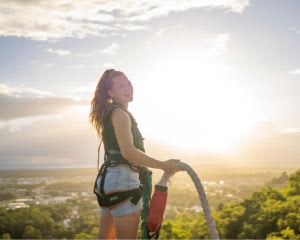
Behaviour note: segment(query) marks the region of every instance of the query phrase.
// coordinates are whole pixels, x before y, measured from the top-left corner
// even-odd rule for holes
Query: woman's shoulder
[[[111,111],[111,114],[118,112],[121,114],[131,115],[131,113],[127,110],[120,106],[114,106],[112,107],[110,113]]]
[[[130,122],[130,113],[121,107],[115,107],[115,108],[111,110],[110,118],[112,122],[117,121],[127,121],[129,120]]]

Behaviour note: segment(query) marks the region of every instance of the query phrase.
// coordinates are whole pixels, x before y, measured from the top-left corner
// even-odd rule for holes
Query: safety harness
[[[99,206],[106,207],[111,207],[126,200],[130,198],[130,200],[133,204],[137,204],[142,195],[142,191],[141,186],[137,188],[126,191],[114,192],[115,193],[105,194],[104,189],[104,182],[108,166],[109,167],[114,167],[120,164],[124,164],[129,165],[129,166],[133,171],[137,171],[133,168],[132,164],[122,157],[122,155],[116,150],[111,149],[108,153],[109,154],[105,154],[105,158],[104,163],[98,173],[94,186],[94,193],[96,194]],[[97,187],[97,182],[99,185],[98,179],[100,179],[100,188]]]

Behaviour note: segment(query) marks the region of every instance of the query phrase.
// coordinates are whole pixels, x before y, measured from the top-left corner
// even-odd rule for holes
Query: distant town
[[[64,170],[57,171],[53,170],[47,172],[46,176],[40,176],[39,170],[31,170],[32,176],[27,172],[26,174],[16,171],[12,171],[13,176],[9,176],[7,173],[0,175],[0,184],[1,188],[0,195],[0,207],[12,210],[22,208],[28,208],[34,205],[44,205],[64,203],[69,199],[83,199],[95,201],[97,200],[92,190],[95,176],[95,171],[82,171],[77,169],[73,171],[69,170],[63,171]],[[231,200],[241,201],[245,197],[246,197],[259,186],[263,186],[269,178],[262,174],[254,176],[245,173],[238,176],[234,174],[224,174],[224,179],[219,178],[217,174],[214,181],[203,180],[202,182],[212,205],[217,206],[217,204]],[[170,184],[168,208],[176,208],[177,191],[183,192],[190,197],[186,207],[199,211],[201,211],[201,207],[198,200],[193,184],[186,174],[181,173],[174,177],[174,181]],[[153,180],[153,186],[160,175],[156,174]],[[281,174],[280,170],[271,174],[276,176]],[[284,180],[287,180],[287,174]]]

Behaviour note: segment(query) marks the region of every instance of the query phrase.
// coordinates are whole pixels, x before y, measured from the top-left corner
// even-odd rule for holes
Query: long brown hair
[[[109,70],[105,70],[100,79],[98,83],[95,91],[94,96],[91,102],[91,107],[89,116],[89,120],[92,126],[95,127],[97,134],[98,137],[102,139],[102,133],[105,115],[111,106],[113,102],[113,100],[108,94],[108,90],[110,90],[112,86],[112,82],[113,78],[121,74],[125,74],[123,72],[114,70],[115,69],[107,69]]]

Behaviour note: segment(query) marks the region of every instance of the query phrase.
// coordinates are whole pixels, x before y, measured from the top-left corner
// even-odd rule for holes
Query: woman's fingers
[[[175,165],[179,162],[181,161],[178,159],[170,159],[168,160],[167,160],[164,162],[165,166],[164,170],[166,174],[170,175],[174,175],[176,172],[182,170],[180,169]]]

